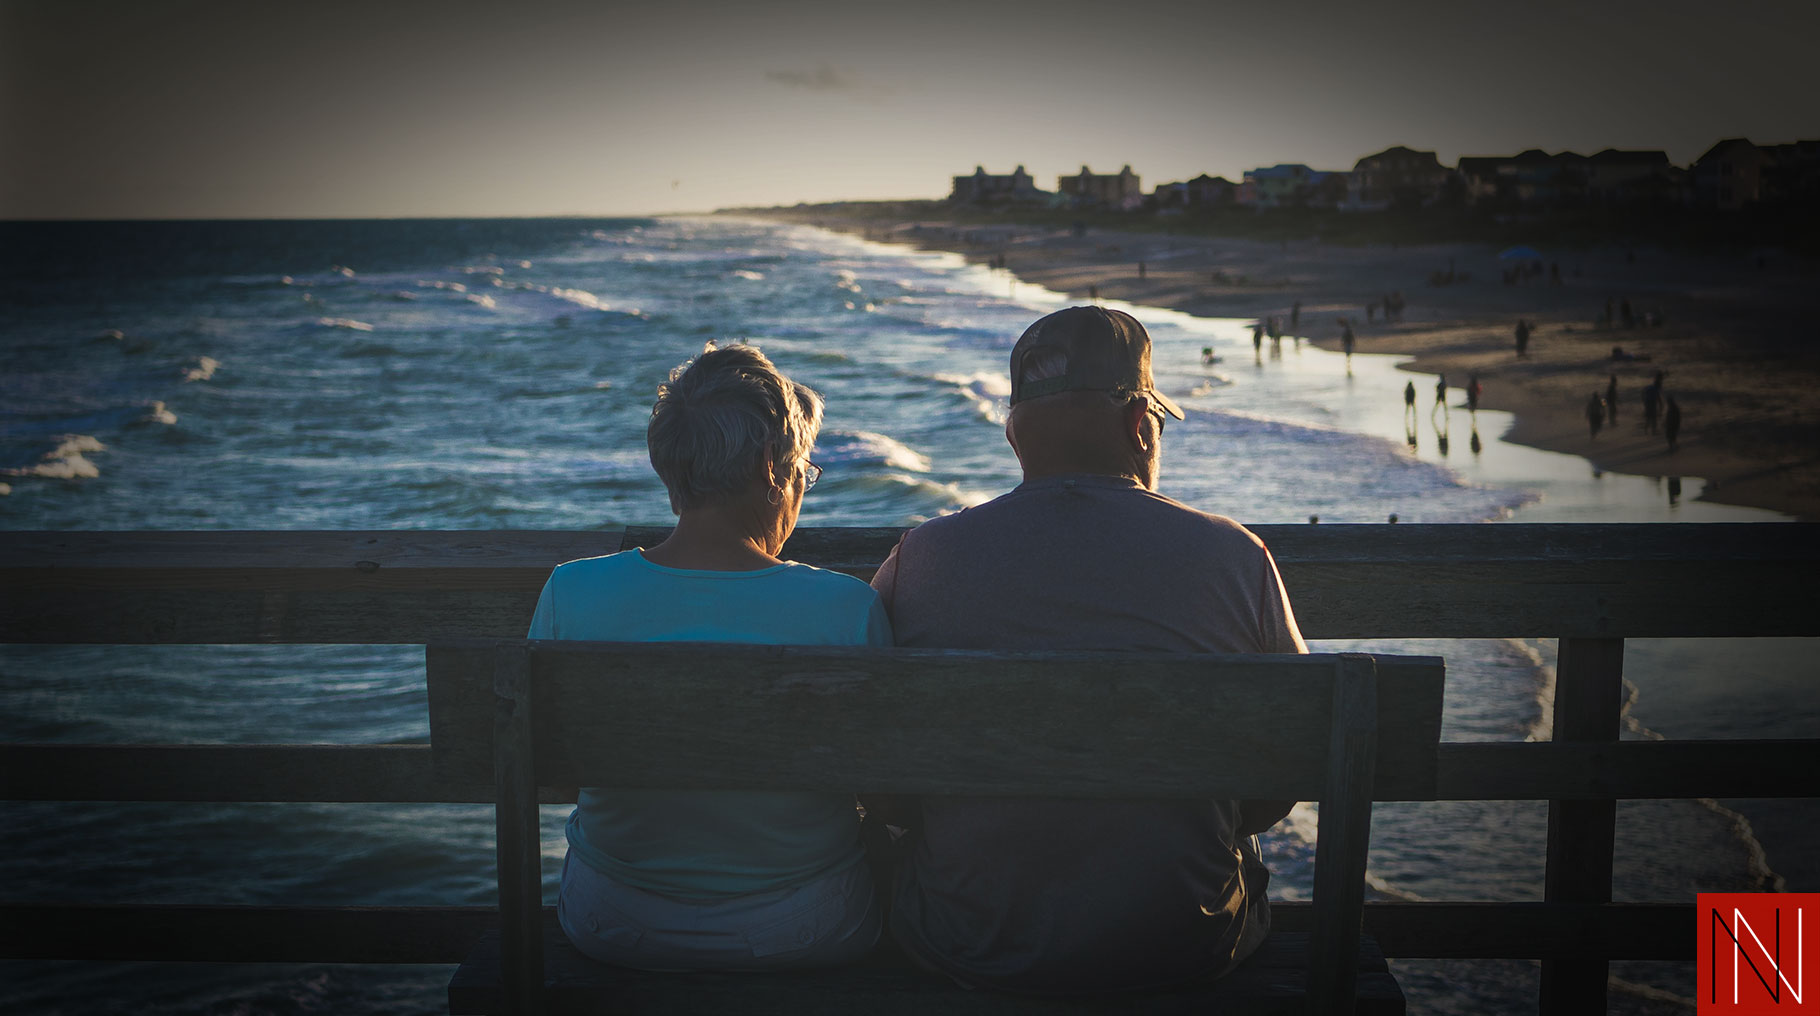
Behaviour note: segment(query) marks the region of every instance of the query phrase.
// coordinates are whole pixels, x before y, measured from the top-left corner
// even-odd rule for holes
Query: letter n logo
[[[1697,898],[1697,1013],[1742,1016],[1812,1013],[1820,1016],[1820,986],[1805,981],[1808,924],[1816,924],[1815,935],[1820,938],[1820,893],[1700,893]]]

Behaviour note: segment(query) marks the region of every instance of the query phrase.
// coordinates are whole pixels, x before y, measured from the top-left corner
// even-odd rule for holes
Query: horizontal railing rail
[[[157,802],[492,803],[491,781],[454,779],[433,771],[428,744],[364,745],[304,744],[208,745],[28,744],[0,744],[0,800]],[[1443,742],[1439,748],[1437,792],[1419,797],[1378,796],[1377,800],[1576,800],[1799,797],[1819,794],[1820,740],[1539,742]],[[545,804],[574,803],[574,795],[544,790]]]
[[[448,638],[522,638],[539,588],[556,562],[656,543],[667,528],[627,527],[584,532],[0,532],[0,641],[51,643],[423,644]],[[1810,605],[1811,576],[1820,568],[1820,524],[1544,525],[1318,525],[1253,527],[1274,552],[1305,635],[1312,638],[1568,638],[1796,636],[1820,633]],[[868,578],[903,533],[898,528],[800,528],[783,551],[786,557]]]
[[[0,904],[0,956],[13,958],[166,961],[455,964],[463,961],[476,938],[499,921],[493,906],[227,906],[136,904]],[[1693,959],[1693,904],[1574,904],[1534,902],[1367,903],[1363,927],[1391,958],[1562,959],[1598,956],[1614,959]],[[1312,926],[1311,903],[1273,901],[1272,927],[1302,933]]]
[[[1390,957],[1542,959],[1544,1012],[1600,1009],[1609,959],[1691,959],[1694,906],[1609,902],[1616,799],[1820,797],[1820,740],[1618,741],[1625,638],[1820,636],[1810,588],[1820,569],[1820,524],[1557,525],[1252,526],[1272,549],[1308,638],[1559,638],[1552,743],[1442,743],[1434,800],[1550,800],[1546,899],[1532,902],[1368,903],[1364,924]],[[35,644],[419,644],[462,638],[521,639],[541,585],[556,562],[655,544],[667,527],[616,527],[584,532],[0,532],[0,642]],[[493,907],[262,907],[56,904],[17,900],[0,905],[0,956],[37,958],[454,963],[497,914]],[[491,783],[437,774],[427,745],[70,745],[0,744],[0,800],[229,802],[233,801],[493,803]],[[896,528],[803,528],[793,536],[783,555],[868,579],[904,531]],[[1306,927],[1306,904],[1273,904],[1278,928]]]

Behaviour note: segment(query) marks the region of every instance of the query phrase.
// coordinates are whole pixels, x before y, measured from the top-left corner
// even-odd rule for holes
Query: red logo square
[[[1820,960],[1820,893],[1700,893],[1697,898],[1697,1013],[1733,1016],[1779,1016],[1801,1013],[1820,1014],[1820,968],[1813,983],[1804,979],[1810,956]],[[1815,945],[1809,946],[1806,934],[1809,923],[1815,925]]]

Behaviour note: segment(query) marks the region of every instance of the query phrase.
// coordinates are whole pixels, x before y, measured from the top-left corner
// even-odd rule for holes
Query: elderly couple
[[[1183,416],[1152,384],[1148,333],[1127,313],[1079,306],[1037,320],[1014,345],[1006,436],[1023,467],[1024,483],[991,502],[927,522],[901,539],[868,586],[854,578],[777,558],[821,469],[807,460],[822,420],[819,395],[785,377],[753,347],[709,348],[660,387],[647,432],[650,456],[679,522],[660,545],[559,565],[543,589],[529,633],[532,638],[1021,649],[1113,649],[1244,653],[1306,652],[1270,552],[1246,528],[1154,493],[1165,415]],[[839,794],[582,790],[570,822],[558,905],[561,925],[578,950],[607,963],[651,970],[767,970],[857,961],[889,934],[917,965],[970,987],[1037,993],[1138,989],[1219,976],[1253,951],[1268,932],[1267,875],[1252,838],[1286,814],[1292,802],[953,798],[866,801],[870,817],[908,830],[867,857],[852,796]]]

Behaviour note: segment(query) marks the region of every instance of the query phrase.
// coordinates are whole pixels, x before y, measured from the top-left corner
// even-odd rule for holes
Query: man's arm
[[[901,828],[912,828],[919,824],[920,812],[920,799],[913,795],[862,793],[859,797],[869,821],[878,821]],[[876,571],[871,583],[889,620],[894,607],[894,597],[899,551],[903,542],[901,538]]]
[[[1260,607],[1260,642],[1262,651],[1277,653],[1307,653],[1308,649],[1301,635],[1287,594],[1272,555],[1264,548],[1264,565],[1259,599]],[[1238,832],[1242,837],[1263,832],[1288,815],[1296,802],[1281,800],[1249,800],[1239,802]]]
[[[1297,802],[1290,800],[1245,800],[1238,802],[1237,836],[1249,836],[1264,832],[1289,814]]]

